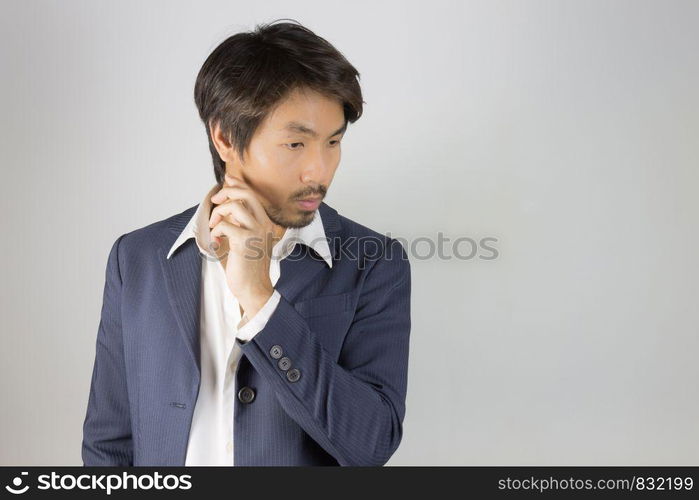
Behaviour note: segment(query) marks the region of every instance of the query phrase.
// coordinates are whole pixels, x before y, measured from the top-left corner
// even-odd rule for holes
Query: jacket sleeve
[[[121,292],[122,284],[119,266],[119,244],[124,235],[121,235],[114,243],[109,254],[106,272],[100,323],[98,329],[96,343],[96,350],[86,415],[83,426],[82,456],[83,466],[129,466],[133,464],[132,434],[126,380],[121,323]]]
[[[311,437],[343,466],[380,466],[385,464],[398,447],[401,440],[406,398],[410,326],[410,290],[411,286],[410,265],[404,248],[397,240],[391,239],[399,250],[390,259],[379,258],[368,271],[356,307],[353,321],[346,335],[338,361],[323,347],[305,319],[282,294],[275,310],[263,329],[248,343],[237,341],[255,369],[272,384],[283,408]],[[280,370],[273,346],[279,346],[292,363],[289,370]],[[300,373],[300,377],[287,376],[295,367]]]

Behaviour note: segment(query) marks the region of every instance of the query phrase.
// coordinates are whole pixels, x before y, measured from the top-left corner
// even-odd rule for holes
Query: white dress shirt
[[[201,381],[190,430],[185,465],[233,465],[233,411],[237,392],[236,374],[241,351],[235,340],[249,341],[264,327],[276,308],[280,298],[279,292],[275,289],[269,300],[251,319],[246,314],[241,318],[239,303],[228,286],[224,269],[214,253],[210,251],[211,233],[209,222],[212,205],[210,198],[220,189],[215,184],[205,196],[192,217],[170,249],[167,258],[182,244],[190,238],[194,238],[202,254],[200,320]],[[312,248],[332,267],[332,261],[321,218],[320,212],[316,209],[313,221],[303,228],[287,228],[281,239],[273,246],[270,264],[270,280],[274,287],[280,276],[280,262],[291,253],[296,243],[302,243]]]

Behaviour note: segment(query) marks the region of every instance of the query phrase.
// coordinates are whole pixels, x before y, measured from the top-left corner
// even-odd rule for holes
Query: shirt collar
[[[296,243],[302,243],[316,251],[332,269],[332,260],[320,212],[317,208],[312,221],[308,226],[300,228],[287,228],[283,236],[274,246],[272,250],[273,257],[282,260],[292,252]],[[177,248],[190,238],[194,238],[197,245],[202,253],[213,255],[209,250],[211,241],[211,234],[208,226],[212,203],[210,199],[219,189],[218,185],[214,185],[199,204],[195,212],[170,249],[167,256],[168,260]]]

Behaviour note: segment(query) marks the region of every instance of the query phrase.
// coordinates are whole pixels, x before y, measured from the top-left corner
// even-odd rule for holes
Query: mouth
[[[313,210],[317,209],[320,204],[322,197],[315,197],[313,198],[309,198],[297,201],[298,205],[305,210]]]

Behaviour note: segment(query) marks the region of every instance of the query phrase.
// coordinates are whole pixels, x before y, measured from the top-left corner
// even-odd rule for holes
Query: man
[[[195,101],[207,132],[217,182],[198,204],[174,216],[120,236],[112,246],[108,259],[102,309],[82,446],[83,465],[384,465],[400,444],[405,410],[410,323],[410,265],[401,243],[346,218],[322,201],[340,162],[340,143],[348,125],[360,117],[363,103],[355,69],[328,42],[296,23],[273,23],[226,39],[206,60],[195,83]]]

